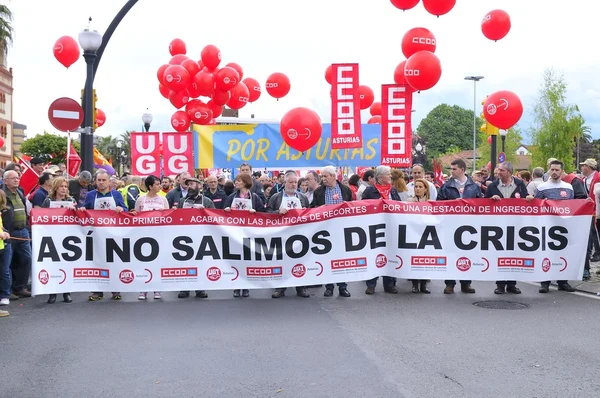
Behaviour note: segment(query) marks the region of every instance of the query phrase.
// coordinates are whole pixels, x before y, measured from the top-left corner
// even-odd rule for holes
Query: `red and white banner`
[[[32,209],[33,251],[33,293],[40,294],[85,291],[126,292],[273,288],[368,280],[377,276],[391,276],[403,279],[544,281],[551,280],[581,280],[589,232],[581,225],[590,225],[594,203],[584,200],[554,201],[507,199],[497,202],[485,199],[410,203],[385,200],[356,201],[304,210],[291,210],[285,215],[202,209],[184,209],[139,213],[135,216],[111,211],[78,211],[63,209]]]
[[[331,145],[332,149],[362,148],[363,144],[361,127],[360,108],[359,73],[359,68],[358,64],[332,64],[332,78],[331,99],[332,97]]]
[[[193,137],[191,132],[169,132],[162,134],[163,140],[162,150],[164,175],[176,175],[184,172],[188,172],[194,176],[194,169],[193,164],[194,160],[193,153]]]
[[[142,176],[154,175],[161,176],[160,160],[160,137],[158,132],[131,132],[131,143],[132,173],[133,175]]]
[[[412,102],[412,88],[406,84],[393,84],[388,85],[382,85],[381,118],[381,164],[393,167],[409,167],[412,163],[412,129],[411,124]]]

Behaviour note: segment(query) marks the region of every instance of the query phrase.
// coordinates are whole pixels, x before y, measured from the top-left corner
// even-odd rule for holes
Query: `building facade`
[[[13,152],[13,156],[22,156],[21,147],[26,138],[26,132],[27,126],[13,121],[13,146],[12,144]]]
[[[13,73],[12,68],[7,68],[2,61],[0,64],[0,137],[4,140],[4,144],[0,148],[0,168],[4,168],[8,162],[12,162],[13,156],[13,124],[12,119],[13,115],[12,111],[13,83]]]

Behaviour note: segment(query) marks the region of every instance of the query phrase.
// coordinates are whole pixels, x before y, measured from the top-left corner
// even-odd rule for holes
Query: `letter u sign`
[[[163,133],[163,149],[162,153],[163,157],[163,165],[164,175],[175,175],[185,171],[193,174],[194,170],[193,145],[193,137],[191,132],[187,132],[183,133],[179,132],[171,132],[169,133]]]

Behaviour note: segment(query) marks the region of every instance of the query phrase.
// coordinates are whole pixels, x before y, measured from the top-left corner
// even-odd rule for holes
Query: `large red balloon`
[[[359,87],[360,99],[360,109],[363,110],[368,108],[373,104],[374,98],[374,94],[373,90],[369,87],[365,85],[360,85]]]
[[[166,69],[171,65],[169,64],[165,64],[160,67],[159,68],[157,72],[157,77],[158,79],[160,84],[164,84],[164,73]]]
[[[67,68],[69,67],[79,59],[80,55],[79,45],[75,39],[70,36],[63,36],[58,39],[55,43],[53,48],[53,52],[55,57],[61,64]]]
[[[172,56],[176,55],[181,54],[185,55],[187,51],[186,49],[186,45],[184,41],[178,38],[176,38],[171,41],[169,45],[169,51]]]
[[[194,84],[193,79],[192,82],[186,89],[191,99],[200,97],[202,94],[197,89],[197,85]]]
[[[200,68],[197,62],[191,59],[187,59],[180,63],[181,67],[182,66],[187,70],[191,77],[195,76],[200,70]]]
[[[332,84],[332,65],[329,65],[326,69],[325,73],[325,77],[326,81],[330,84]]]
[[[261,88],[259,83],[256,79],[252,78],[247,78],[243,80],[243,82],[247,87],[249,91],[249,102],[254,102],[260,97],[261,93]]]
[[[303,152],[314,146],[320,139],[322,131],[322,124],[318,114],[314,111],[307,108],[299,107],[290,110],[282,118],[280,124],[280,131],[283,138],[287,145],[296,150]]]
[[[185,108],[186,114],[187,112],[190,117],[193,112],[194,107],[200,105],[205,105],[203,101],[196,99],[190,99],[185,106]]]
[[[206,104],[208,107],[212,112],[213,118],[217,118],[218,117],[222,114],[223,106],[222,106],[215,104],[213,100],[209,100],[207,104]]]
[[[163,83],[165,86],[174,91],[180,91],[186,88],[191,83],[191,78],[187,70],[183,66],[179,65],[171,65],[164,71]]]
[[[242,81],[231,90],[231,97],[227,104],[231,109],[240,109],[248,103],[249,99],[249,91],[246,85]]]
[[[100,127],[104,125],[106,121],[106,117],[105,112],[98,108],[96,110],[96,123],[98,127]]]
[[[374,115],[376,116],[372,116],[368,121],[368,124],[381,124],[381,116],[379,115]]]
[[[242,81],[244,75],[242,67],[238,64],[233,62],[231,62],[224,66],[229,67],[230,67],[234,69],[238,72],[239,77],[239,81]]]
[[[171,124],[174,129],[179,132],[181,132],[185,131],[189,128],[191,120],[187,113],[184,111],[179,110],[174,113],[171,118]]]
[[[426,90],[432,88],[439,81],[442,72],[440,60],[436,55],[428,51],[419,51],[411,56],[406,62],[405,67],[405,75],[407,83],[416,90]]]
[[[169,62],[170,65],[179,65],[184,61],[190,58],[183,54],[179,54],[174,56],[173,56]]]
[[[272,74],[267,78],[266,85],[266,89],[269,95],[277,99],[281,98],[285,96],[289,93],[291,86],[289,78],[283,73],[276,72]]]
[[[228,102],[231,97],[231,93],[229,91],[225,91],[217,89],[215,89],[212,95],[212,99],[215,104],[217,105],[224,106]]]
[[[179,109],[186,105],[189,100],[189,95],[186,89],[179,91],[175,91],[171,90],[169,94],[169,99],[171,103],[175,108]]]
[[[221,61],[221,52],[216,46],[212,45],[206,45],[201,52],[201,59],[206,68],[213,70],[218,67]]]
[[[419,0],[391,0],[392,5],[396,6],[395,7],[404,11],[408,10],[413,8],[418,4]]]
[[[214,74],[215,80],[215,86],[216,88],[224,91],[228,91],[234,88],[240,81],[238,72],[231,67],[224,67]]]
[[[161,95],[167,99],[169,99],[169,95],[171,90],[162,84],[159,83],[159,91],[161,94]]]
[[[418,27],[409,30],[403,37],[401,45],[403,54],[407,59],[415,53],[419,51],[429,51],[435,54],[436,46],[436,40],[432,32],[425,28]]]
[[[381,103],[379,102],[375,102],[371,105],[370,110],[370,114],[373,116],[380,116],[381,114]]]
[[[502,10],[493,10],[486,15],[483,20],[481,26],[482,32],[486,38],[496,41],[501,39],[505,37],[510,30],[511,26],[511,22],[510,17],[508,13]]]
[[[398,64],[394,71],[394,82],[397,84],[407,84],[406,79],[404,72],[406,61],[406,60]]]
[[[203,96],[209,97],[213,94],[215,84],[214,77],[211,73],[203,71],[199,71],[194,77],[192,81],[192,86],[194,90],[198,92]]]
[[[488,96],[483,106],[483,110],[486,121],[498,128],[507,130],[513,127],[520,119],[523,113],[523,106],[519,97],[514,93],[510,91],[498,91]]]
[[[443,15],[449,12],[456,4],[456,0],[423,0],[423,6],[430,14],[438,16]]]
[[[205,104],[201,103],[199,104],[195,104],[187,113],[192,121],[197,124],[204,125],[208,124],[213,117],[212,110]]]

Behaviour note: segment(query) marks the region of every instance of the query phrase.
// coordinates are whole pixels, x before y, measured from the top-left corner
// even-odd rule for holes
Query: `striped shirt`
[[[535,198],[539,199],[560,200],[574,199],[574,191],[572,185],[568,183],[561,180],[555,182],[551,178],[549,180],[539,185],[536,193]]]

